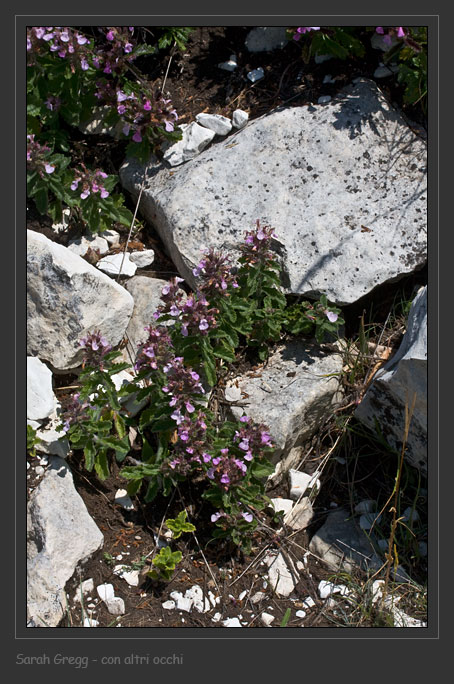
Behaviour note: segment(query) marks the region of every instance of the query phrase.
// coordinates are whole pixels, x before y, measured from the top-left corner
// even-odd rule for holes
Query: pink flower
[[[326,309],[325,313],[329,321],[334,323],[335,322],[336,322],[338,318],[338,314],[335,313],[327,310]]]
[[[50,174],[54,172],[55,168],[56,167],[50,164],[46,163],[44,166],[46,173]]]

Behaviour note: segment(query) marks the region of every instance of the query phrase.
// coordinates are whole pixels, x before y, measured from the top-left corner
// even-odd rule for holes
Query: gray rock
[[[75,368],[82,362],[83,353],[77,342],[87,333],[99,329],[113,347],[118,344],[123,336],[133,309],[133,299],[127,291],[107,276],[64,247],[33,231],[27,231],[27,353],[50,362],[54,368],[64,370]]]
[[[309,525],[313,516],[313,511],[311,502],[308,497],[304,497],[300,502],[295,505],[289,513],[284,517],[284,523],[294,530],[299,530],[306,529]]]
[[[163,158],[172,166],[176,166],[192,159],[201,153],[212,140],[215,136],[215,132],[197,124],[196,122],[193,122],[183,129],[182,139],[168,148],[164,153]]]
[[[201,125],[221,136],[227,135],[232,129],[232,124],[231,120],[224,116],[216,114],[201,113],[196,116],[196,121]]]
[[[275,49],[282,48],[287,44],[288,40],[286,34],[286,27],[254,27],[248,34],[245,41],[245,44],[249,52],[262,52],[271,51]]]
[[[289,596],[293,591],[298,581],[298,574],[289,558],[289,566],[281,553],[270,552],[263,560],[268,567],[268,576],[270,587],[275,594],[285,597]]]
[[[129,277],[134,276],[138,266],[132,261],[128,252],[124,253],[113,254],[106,256],[99,260],[96,265],[99,270],[111,275],[117,275],[121,272],[121,276],[125,276]]]
[[[66,583],[72,576],[78,564],[87,559],[103,545],[103,535],[89,515],[81,498],[74,488],[72,475],[66,463],[61,459],[53,457],[43,478],[32,494],[27,507],[27,605],[28,619],[32,619],[37,625],[53,627],[57,625],[63,616],[66,606],[64,587]]]
[[[120,239],[120,235],[117,231],[109,229],[102,232],[102,236],[108,243],[111,246],[119,244]]]
[[[289,469],[290,498],[296,501],[301,498],[307,490],[315,489],[317,492],[320,488],[320,482],[317,473],[309,474],[293,469]]]
[[[234,128],[240,129],[244,127],[247,123],[249,118],[249,114],[241,109],[238,109],[233,112],[232,119],[232,123]]]
[[[287,454],[297,441],[303,442],[312,435],[337,400],[339,385],[337,377],[325,377],[341,370],[342,362],[340,355],[321,353],[318,347],[296,340],[292,340],[279,348],[270,358],[258,377],[256,372],[247,373],[226,385],[230,388],[237,381],[240,392],[250,395],[241,401],[245,406],[232,406],[231,411],[238,419],[244,412],[256,422],[268,424],[275,446],[273,459],[275,463]]]
[[[146,187],[142,195],[141,206],[145,218],[156,227],[181,276],[195,286],[192,270],[200,258],[199,246],[203,244],[228,251],[235,262],[246,230],[251,230],[259,217],[263,225],[272,225],[277,235],[272,245],[283,269],[283,283],[287,291],[310,296],[324,292],[331,301],[341,304],[352,303],[380,284],[398,279],[422,266],[426,260],[426,145],[407,125],[401,115],[389,105],[375,83],[363,80],[345,88],[337,98],[325,106],[285,108],[254,120],[227,141],[213,145],[188,164],[176,169],[170,176],[168,168],[156,159],[151,161]],[[144,165],[135,160],[128,160],[119,172],[124,186],[137,198],[145,170]],[[295,155],[296,148],[305,152]],[[363,232],[362,225],[372,230]]]
[[[29,356],[27,359],[27,418],[36,421],[42,420],[50,416],[55,409],[56,401],[52,386],[52,372],[39,358]]]
[[[358,419],[373,430],[376,418],[383,435],[392,448],[401,451],[404,433],[405,403],[411,404],[412,398],[416,393],[416,403],[410,426],[405,457],[410,464],[425,473],[427,472],[427,286],[420,289],[412,304],[407,323],[407,330],[398,351],[376,375],[355,414]]]
[[[314,535],[309,545],[309,551],[325,562],[334,571],[342,570],[350,573],[358,567],[364,570],[376,571],[382,566],[382,562],[365,533],[359,528],[357,524],[345,510],[337,509],[329,513],[324,524]]]
[[[36,447],[37,451],[47,454],[57,456],[63,459],[66,459],[70,452],[70,446],[67,439],[61,439],[64,434],[53,429],[47,430],[38,430],[36,436],[42,441]]]
[[[320,96],[317,101],[318,104],[326,104],[330,102],[332,98],[331,97],[330,95],[322,95],[324,96]]]
[[[232,72],[238,67],[236,56],[236,55],[233,54],[228,61],[224,62],[218,64],[218,67],[224,70]]]
[[[253,83],[254,83],[264,78],[264,71],[262,67],[258,67],[257,69],[254,69],[247,73],[247,78]]]
[[[129,258],[130,256],[130,261],[134,263],[138,268],[145,268],[153,263],[155,256],[154,250],[151,249],[147,250],[139,251],[130,253]]]

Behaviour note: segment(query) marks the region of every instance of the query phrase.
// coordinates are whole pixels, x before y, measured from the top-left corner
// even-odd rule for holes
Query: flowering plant
[[[111,376],[128,365],[112,363],[116,354],[98,330],[79,341],[84,353],[81,390],[75,395],[63,416],[64,430],[75,448],[84,450],[86,468],[94,468],[101,478],[108,477],[108,451],[113,450],[118,461],[123,461],[129,450],[127,428],[135,426],[142,440],[142,459],[124,466],[120,473],[128,482],[127,488],[129,496],[142,495],[145,502],[152,502],[159,493],[167,497],[180,482],[189,481],[201,488],[201,497],[214,507],[209,521],[214,525],[213,537],[229,539],[247,551],[251,549],[251,534],[257,526],[257,514],[267,503],[264,480],[274,470],[269,458],[274,449],[272,437],[266,425],[256,423],[246,414],[238,420],[225,420],[213,406],[209,392],[217,384],[222,363],[235,361],[237,349],[246,344],[252,346],[260,358],[265,358],[270,341],[277,340],[285,327],[293,333],[306,332],[315,325],[317,340],[327,331],[334,331],[341,322],[340,310],[329,304],[324,295],[317,304],[304,303],[298,314],[307,325],[299,330],[286,305],[286,298],[280,289],[279,268],[273,249],[274,230],[257,222],[255,228],[247,233],[240,249],[239,266],[235,273],[228,258],[212,249],[207,251],[192,272],[197,280],[197,290],[187,295],[181,288],[182,278],[173,278],[162,290],[160,304],[145,330],[147,337],[139,346],[134,366],[137,374],[133,382],[116,392]],[[128,414],[124,404],[132,394],[142,407],[137,418]]]

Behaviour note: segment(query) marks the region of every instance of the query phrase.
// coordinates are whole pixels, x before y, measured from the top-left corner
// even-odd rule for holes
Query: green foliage
[[[192,31],[192,27],[159,27],[162,33],[158,38],[158,49],[164,49],[172,45],[175,43],[180,51],[185,51],[189,37]]]
[[[41,443],[41,440],[36,436],[36,432],[34,428],[27,424],[27,445],[26,449],[30,456],[35,457],[36,455],[36,446]]]
[[[153,558],[152,563],[156,569],[150,570],[147,574],[151,579],[169,581],[172,579],[176,566],[182,559],[182,553],[179,551],[171,551],[170,547],[166,546],[166,547],[161,548],[160,552]]]
[[[175,519],[167,519],[165,523],[169,530],[173,531],[173,538],[178,539],[183,533],[195,531],[195,526],[187,521],[187,514],[186,510],[182,510]]]

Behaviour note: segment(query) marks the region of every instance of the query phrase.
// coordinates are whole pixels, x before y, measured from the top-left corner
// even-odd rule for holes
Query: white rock
[[[114,598],[114,588],[112,584],[108,583],[105,583],[97,586],[97,591],[98,595],[103,602],[109,601]]]
[[[214,131],[208,129],[192,121],[183,131],[182,139],[168,148],[164,153],[163,158],[172,166],[176,166],[192,159],[203,151],[213,139],[215,135]]]
[[[127,494],[127,490],[123,489],[118,489],[115,495],[114,502],[122,507],[126,510],[135,510],[134,505],[131,499]]]
[[[82,257],[85,256],[89,248],[95,251],[98,251],[101,256],[105,254],[109,251],[109,242],[103,237],[96,235],[94,236],[83,236],[75,240],[70,241],[67,248],[74,253]]]
[[[249,114],[241,109],[238,109],[233,112],[232,119],[232,124],[234,128],[239,129],[243,128],[247,123],[249,118]]]
[[[38,430],[36,435],[41,441],[39,445],[37,445],[37,451],[52,455],[57,456],[63,459],[66,459],[70,452],[70,445],[67,439],[62,439],[64,433],[51,429],[46,429],[44,430]]]
[[[111,378],[115,386],[116,390],[118,390],[128,384],[133,380],[133,376],[129,373],[124,370],[111,376]]]
[[[232,123],[229,118],[218,114],[201,113],[196,115],[196,119],[197,123],[198,123],[206,128],[215,132],[215,134],[222,136],[227,135],[232,129]]]
[[[134,570],[124,569],[124,566],[120,565],[116,565],[113,572],[117,575],[123,579],[131,586],[139,586],[139,570]]]
[[[315,486],[317,492],[320,488],[320,481],[315,473],[311,475],[303,472],[292,469],[289,470],[290,490],[290,496],[292,500],[297,500],[305,494],[305,492]]]
[[[223,626],[228,627],[242,627],[241,623],[237,617],[233,617],[235,618],[228,618],[222,622]]]
[[[45,471],[43,467],[41,466],[36,466],[35,468],[35,472],[38,477],[44,474]]]
[[[104,601],[105,604],[108,611],[111,615],[121,615],[125,614],[125,604],[123,599],[119,597],[114,596],[114,597],[108,599]]]
[[[112,246],[118,245],[120,241],[120,235],[117,231],[110,229],[106,230],[102,232],[102,237]]]
[[[292,499],[278,498],[271,499],[271,503],[273,507],[276,512],[283,512],[286,514],[290,512],[293,507],[294,503]]]
[[[219,622],[221,619],[222,618],[222,614],[218,612],[210,619],[214,622]]]
[[[82,583],[77,589],[74,598],[74,602],[80,602],[81,598],[81,590],[84,597],[94,591],[94,582],[92,578],[82,582]],[[91,603],[86,607],[94,607]]]
[[[103,545],[103,535],[89,515],[82,499],[75,489],[72,475],[65,461],[57,457],[51,457],[50,464],[38,486],[33,491],[27,506],[27,607],[28,619],[33,619],[38,624],[44,623],[54,628],[64,615],[65,597],[64,586],[73,575],[77,565],[86,560]]]
[[[304,600],[302,602],[303,605],[308,609],[315,606],[316,604],[313,598],[309,596]]]
[[[262,622],[265,626],[270,626],[273,621],[275,620],[275,616],[265,612],[263,612],[260,617]]]
[[[183,598],[183,594],[180,592],[176,591],[172,591],[170,594],[171,599],[172,599],[176,602],[181,598]]]
[[[323,84],[330,84],[335,83],[335,80],[333,79],[331,74],[326,74],[323,79]]]
[[[251,603],[256,604],[260,602],[264,599],[266,595],[265,592],[264,592],[258,591],[260,592],[256,592],[250,599]]]
[[[248,593],[247,589],[246,591],[245,589],[243,592],[242,591],[238,597],[239,600],[243,600]]]
[[[169,600],[162,603],[162,607],[167,610],[171,610],[175,608],[176,604],[174,600]]]
[[[52,387],[52,372],[39,358],[28,356],[27,359],[27,418],[34,420],[41,420],[50,416],[55,409],[56,399]]]
[[[294,575],[293,575],[281,553],[277,554],[271,553],[264,558],[265,562],[268,566],[268,575],[269,583],[273,591],[278,595],[286,597],[291,594],[295,587],[295,581],[294,576],[298,577],[297,571],[293,568]]]
[[[27,419],[27,425],[30,425],[35,431],[40,429],[39,428],[41,427],[43,420],[38,421],[36,420],[31,420]]]
[[[258,81],[264,78],[264,71],[262,67],[258,67],[257,69],[254,69],[247,73],[247,78],[253,83]]]
[[[322,599],[326,598],[332,594],[339,593],[343,596],[348,595],[350,592],[348,588],[344,585],[335,585],[334,583],[327,581],[323,580],[319,582],[318,588],[319,594]]]
[[[303,610],[299,610],[295,612],[296,617],[298,617],[302,618],[306,617],[307,613]]]
[[[224,70],[233,72],[237,67],[238,65],[236,61],[236,58],[232,60],[233,55],[228,61],[217,64],[219,68]]]
[[[112,346],[117,345],[123,337],[133,309],[133,299],[129,293],[105,274],[63,246],[53,242],[41,234],[27,230],[27,354],[48,361],[58,370],[68,370],[80,366],[83,356],[83,351],[78,342],[88,332],[98,328]]]
[[[303,497],[293,508],[290,512],[285,515],[283,522],[294,530],[299,530],[306,529],[312,520],[313,514],[312,504],[308,497]]]
[[[176,607],[179,611],[180,610],[187,612],[190,612],[193,604],[193,600],[189,598],[183,596],[179,598],[178,599],[176,603]]]
[[[140,251],[130,253],[130,260],[139,268],[145,268],[153,263],[155,256],[155,252],[151,249]]]
[[[355,302],[378,285],[403,276],[424,265],[427,259],[426,174],[426,142],[413,133],[400,113],[393,109],[374,82],[364,80],[343,89],[340,97],[327,105],[312,107],[285,107],[249,123],[235,138],[236,145],[213,145],[190,164],[184,165],[169,176],[169,168],[157,159],[151,160],[150,175],[142,195],[141,210],[159,232],[179,273],[192,287],[196,281],[191,271],[200,259],[199,245],[207,242],[216,249],[224,248],[237,261],[244,231],[253,227],[258,217],[266,224],[274,227],[277,237],[272,245],[283,268],[289,293],[314,296],[323,291],[330,301],[345,304]],[[119,172],[124,186],[137,198],[144,175],[144,163],[129,159]],[[390,176],[387,158],[376,143],[378,139],[394,139],[396,147],[395,163]],[[304,158],[295,159],[294,151],[304,139]],[[372,232],[361,232],[361,224],[372,228]]]
[[[323,95],[325,96],[320,96],[317,101],[318,104],[325,104],[330,102],[332,98],[331,97],[330,95]]]
[[[134,275],[137,269],[137,264],[132,262],[130,259],[130,253],[126,252],[125,254],[121,253],[114,254],[104,257],[97,262],[96,267],[105,273],[112,275],[118,275],[121,267],[121,275],[130,277]]]
[[[86,617],[85,616],[83,626],[86,627],[98,627],[99,623],[98,621],[92,618]]]

